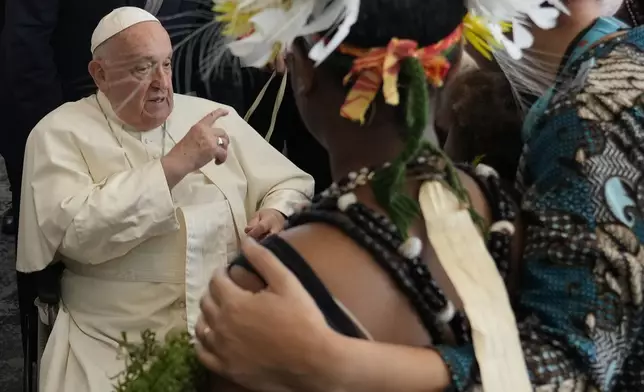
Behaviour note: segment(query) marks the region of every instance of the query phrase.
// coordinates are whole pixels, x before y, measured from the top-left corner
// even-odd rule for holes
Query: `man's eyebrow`
[[[138,64],[144,63],[157,64],[159,61],[155,56],[151,55],[143,56],[132,54],[126,55],[117,60],[113,62],[112,66],[128,67],[132,67]],[[172,59],[172,54],[171,52],[163,61],[168,59]]]
[[[144,56],[140,58],[140,61],[143,61],[155,63],[158,62],[158,58],[154,56]],[[171,59],[173,54],[171,53],[164,58],[164,60],[169,59]]]

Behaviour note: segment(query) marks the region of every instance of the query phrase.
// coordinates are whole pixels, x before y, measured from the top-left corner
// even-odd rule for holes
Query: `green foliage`
[[[481,155],[476,156],[472,162],[472,166],[475,167],[482,163],[483,159],[487,156],[485,154],[481,154]]]
[[[420,215],[420,208],[417,201],[408,196],[405,191],[406,174],[406,166],[418,153],[422,147],[422,140],[424,131],[428,122],[429,94],[424,70],[420,62],[412,57],[402,61],[400,73],[408,77],[407,97],[405,111],[406,130],[405,139],[406,144],[404,150],[389,166],[378,171],[374,176],[371,183],[376,199],[382,207],[386,209],[391,220],[398,228],[403,236],[406,236],[412,221]]]
[[[164,343],[157,340],[154,332],[146,331],[141,334],[142,342],[138,344],[133,344],[127,341],[127,336],[123,335],[122,349],[125,353],[126,368],[118,377],[114,392],[204,392],[207,379],[207,371],[200,365],[189,333],[169,334]]]
[[[377,171],[372,180],[371,185],[377,201],[386,211],[403,236],[407,236],[411,224],[421,213],[418,202],[406,194],[405,185],[407,175],[406,165],[417,156],[420,151],[427,149],[435,156],[439,156],[446,164],[446,183],[452,189],[459,200],[467,207],[475,223],[482,228],[483,220],[470,206],[469,195],[461,183],[456,169],[441,149],[422,139],[429,120],[429,94],[425,72],[421,63],[416,58],[408,58],[401,63],[401,74],[406,76],[409,81],[407,88],[407,97],[405,111],[406,130],[404,151],[388,166]]]

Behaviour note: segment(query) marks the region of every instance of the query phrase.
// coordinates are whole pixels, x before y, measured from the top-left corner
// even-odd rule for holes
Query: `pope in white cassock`
[[[215,268],[223,266],[237,254],[241,236],[259,237],[282,230],[285,216],[312,197],[313,180],[274,149],[230,108],[204,99],[174,94],[171,83],[171,44],[168,34],[152,15],[138,8],[126,7],[115,10],[101,21],[93,34],[91,47],[94,57],[88,68],[99,90],[96,95],[64,105],[47,115],[30,134],[25,157],[17,269],[25,273],[43,270],[58,255],[67,266],[62,279],[61,308],[45,350],[40,372],[40,392],[112,392],[115,375],[125,368],[118,356],[118,343],[124,331],[133,342],[148,328],[162,335],[177,329],[193,331],[199,311],[199,300]]]

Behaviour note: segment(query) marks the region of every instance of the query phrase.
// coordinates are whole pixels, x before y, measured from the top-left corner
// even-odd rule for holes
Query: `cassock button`
[[[179,305],[180,308],[184,309],[186,308],[186,304],[185,301],[180,301],[178,305]]]
[[[182,314],[182,319],[185,321],[187,321],[187,315],[184,311]]]

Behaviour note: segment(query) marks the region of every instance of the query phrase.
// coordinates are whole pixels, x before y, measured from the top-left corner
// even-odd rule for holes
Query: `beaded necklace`
[[[640,6],[635,1],[631,0],[626,0],[624,4],[627,12],[632,23],[633,27],[640,26],[643,22],[644,18],[643,18],[640,10]]]
[[[294,215],[289,221],[290,227],[311,223],[325,223],[336,227],[369,252],[380,267],[384,269],[414,307],[424,327],[432,337],[435,344],[452,340],[449,336],[454,336],[459,344],[470,341],[469,328],[466,318],[445,295],[434,279],[422,256],[422,241],[416,237],[405,238],[389,218],[359,202],[353,190],[368,184],[378,169],[365,167],[349,174],[315,197],[311,206]],[[479,183],[487,198],[496,205],[496,213],[493,218],[499,221],[490,228],[490,251],[502,276],[507,278],[510,267],[510,241],[515,228],[509,223],[516,218],[511,196],[498,186],[488,186],[488,184],[498,185],[498,175],[482,166],[475,172],[464,166]],[[423,149],[407,167],[409,179],[428,181],[445,181],[447,160],[431,149]]]

